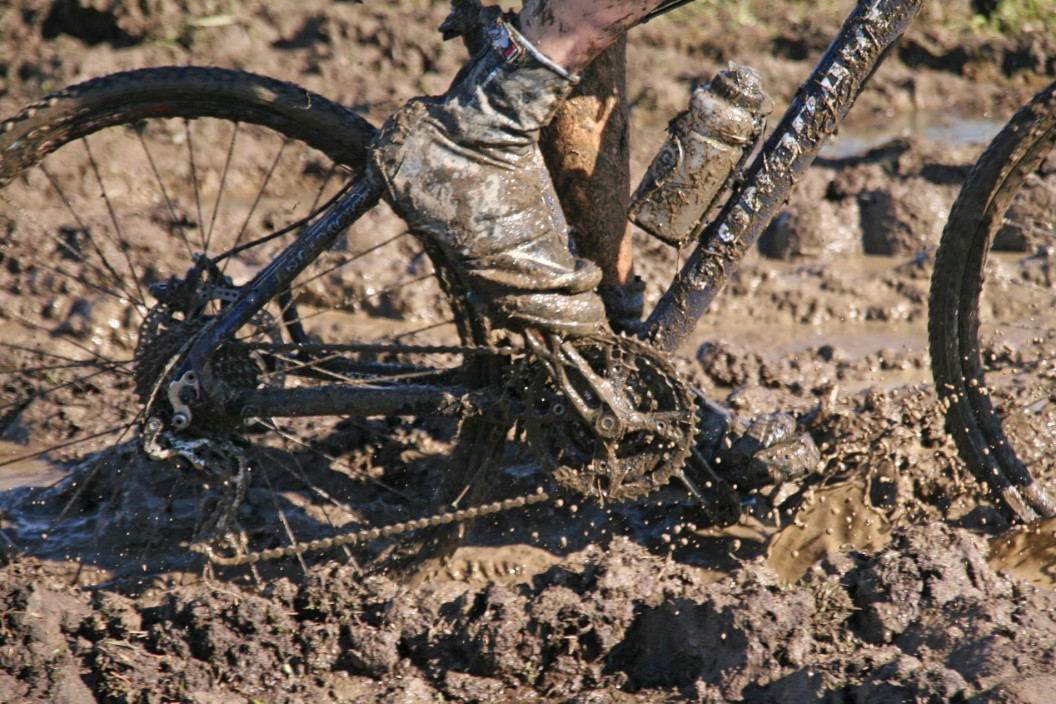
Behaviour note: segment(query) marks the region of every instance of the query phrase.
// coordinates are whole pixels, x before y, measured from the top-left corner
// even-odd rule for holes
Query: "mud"
[[[822,463],[802,484],[767,488],[748,498],[742,521],[725,529],[707,526],[699,510],[674,488],[637,502],[606,507],[568,500],[481,521],[444,571],[413,587],[368,562],[393,546],[381,543],[246,568],[212,571],[191,551],[202,487],[145,465],[31,493],[26,484],[49,486],[51,467],[21,466],[0,476],[4,555],[0,578],[0,701],[25,702],[712,702],[1056,702],[1056,521],[1012,527],[958,459],[937,411],[926,354],[926,303],[935,245],[950,203],[983,144],[937,142],[919,132],[824,155],[681,352],[676,365],[703,393],[748,417],[780,408],[793,414],[822,450]],[[125,68],[186,62],[239,67],[293,81],[357,108],[377,124],[411,95],[443,90],[465,55],[457,42],[441,43],[435,29],[447,11],[444,3],[280,2],[17,0],[0,8],[0,115],[67,83]],[[684,107],[692,81],[736,60],[759,70],[779,112],[834,32],[840,13],[795,3],[723,7],[699,3],[636,30],[629,42],[633,172],[638,178],[661,142],[666,121]],[[966,1],[931,3],[862,98],[842,140],[887,122],[889,111],[1000,122],[1055,72],[1056,42],[1043,30],[1004,36],[972,26]],[[454,428],[441,423],[415,430],[412,444],[384,422],[348,422],[327,441],[348,472],[315,482],[320,489],[352,492],[357,519],[384,522],[408,517],[373,480],[394,483],[421,500],[442,478]],[[248,492],[238,519],[250,539],[284,519],[286,531],[310,539],[332,526],[281,482],[279,471]],[[436,293],[411,289],[356,313],[358,324],[396,327],[432,317]],[[636,231],[637,268],[652,303],[681,263],[677,253]],[[86,523],[60,527],[52,544],[22,540],[25,523],[46,523],[73,497]],[[503,479],[527,492],[539,481],[539,467],[512,450]],[[1010,231],[1000,254],[1018,262],[1040,243]],[[380,242],[400,227],[389,213],[371,215]],[[67,423],[88,412],[122,416],[116,404],[100,408],[70,407]],[[0,335],[17,335],[17,309],[0,316]],[[385,260],[373,258],[371,286],[386,288]],[[319,306],[333,299],[336,280],[312,290]],[[1052,209],[1043,192],[1027,206]],[[0,454],[23,440],[4,436]]]

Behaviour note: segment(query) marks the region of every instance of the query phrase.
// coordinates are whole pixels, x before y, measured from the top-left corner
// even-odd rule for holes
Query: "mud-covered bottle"
[[[727,188],[758,140],[765,122],[762,106],[770,100],[762,89],[758,74],[752,68],[731,62],[728,69],[720,72],[707,84],[698,85],[693,91],[688,109],[670,122],[668,137],[633,196],[629,213],[630,220],[649,233],[667,243],[680,247],[691,237],[712,206]]]

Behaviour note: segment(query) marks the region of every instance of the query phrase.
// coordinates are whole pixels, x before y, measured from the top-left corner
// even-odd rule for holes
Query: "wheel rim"
[[[1051,153],[1023,178],[1022,185],[1012,193],[1003,215],[995,218],[991,250],[984,260],[984,283],[977,299],[978,320],[966,321],[975,329],[968,339],[973,345],[966,354],[966,383],[995,460],[1003,467],[1029,472],[1036,482],[1020,489],[1029,503],[1040,513],[1052,515],[1051,497],[1056,486],[1056,354],[1056,153]]]

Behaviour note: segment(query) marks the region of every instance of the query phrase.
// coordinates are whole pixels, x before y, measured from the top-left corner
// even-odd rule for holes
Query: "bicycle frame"
[[[716,218],[700,231],[696,248],[647,321],[642,336],[670,356],[688,336],[737,265],[789,197],[798,180],[839,125],[894,42],[902,35],[922,6],[923,0],[860,0],[804,85]],[[244,288],[238,300],[206,325],[177,371],[171,390],[192,389],[198,397],[177,403],[189,414],[188,402],[206,402],[200,382],[210,356],[271,300],[282,293],[308,264],[334,244],[343,232],[378,202],[382,194],[381,185],[364,176]],[[236,392],[217,400],[232,414],[245,417],[255,415],[258,409],[267,407],[269,416],[350,414],[359,415],[456,415],[464,404],[487,405],[487,393],[470,402],[467,387],[445,385],[383,388],[336,384],[317,388]]]

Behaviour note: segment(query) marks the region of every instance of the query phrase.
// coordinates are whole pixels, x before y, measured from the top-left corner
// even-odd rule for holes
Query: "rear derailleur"
[[[250,467],[246,452],[227,432],[242,421],[206,411],[201,422],[190,430],[182,418],[190,418],[187,402],[194,397],[199,378],[191,371],[176,380],[173,371],[207,322],[237,298],[237,289],[213,260],[198,254],[193,265],[183,278],[173,277],[150,286],[150,293],[157,302],[148,312],[141,325],[134,357],[135,388],[146,417],[141,439],[143,448],[149,458],[171,464],[181,471],[204,479],[206,483],[220,489],[212,509],[202,513],[210,518],[196,531],[203,541],[210,541],[228,532],[247,489]],[[273,375],[256,355],[240,346],[220,348],[210,361],[210,372],[222,376],[227,387],[254,388]],[[254,336],[276,339],[278,326],[268,314],[260,313],[254,321]]]

